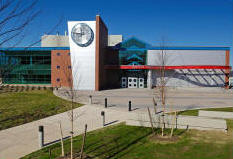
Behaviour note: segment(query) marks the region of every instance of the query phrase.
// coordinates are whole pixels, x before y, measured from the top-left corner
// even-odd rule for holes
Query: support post
[[[38,136],[39,138],[38,137],[39,141],[39,146],[41,149],[44,145],[44,127],[43,126],[39,126],[39,132]]]
[[[153,123],[150,111],[149,107],[147,107],[150,121],[153,135],[155,135],[154,126],[153,128]]]
[[[64,156],[64,146],[63,139],[63,135],[61,123],[60,121],[59,125],[61,138],[60,141],[61,139],[61,148],[62,154],[61,154],[63,158]]]
[[[85,124],[85,129],[83,137],[82,147],[81,148],[80,159],[83,159],[83,155],[85,143],[87,130],[87,124]]]

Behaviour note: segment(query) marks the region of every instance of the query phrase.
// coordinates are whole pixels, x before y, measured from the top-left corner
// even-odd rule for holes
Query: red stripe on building
[[[231,69],[231,66],[227,66],[211,65],[187,65],[189,66],[185,65],[187,66],[164,66],[164,69],[168,70],[179,69]],[[162,69],[162,66],[156,66],[140,65],[105,65],[105,69],[138,69],[136,70],[140,69],[147,70],[145,69],[150,69],[154,70],[158,69]]]

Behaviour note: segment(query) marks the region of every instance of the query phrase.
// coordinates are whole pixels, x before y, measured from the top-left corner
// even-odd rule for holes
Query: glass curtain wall
[[[51,51],[0,51],[0,74],[1,82],[7,84],[50,84],[51,82]]]

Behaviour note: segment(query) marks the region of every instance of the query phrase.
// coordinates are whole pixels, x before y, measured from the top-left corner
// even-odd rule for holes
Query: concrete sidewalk
[[[69,136],[70,128],[70,124],[69,117],[67,112],[59,114],[29,123],[1,131],[0,132],[0,159],[16,159],[24,156],[35,151],[40,149],[38,139],[38,129],[39,125],[43,125],[45,133],[45,144],[53,142],[60,139],[59,123],[61,120],[62,124],[64,137]],[[105,124],[110,125],[115,124],[126,121],[131,123],[128,125],[140,125],[146,118],[148,122],[148,115],[147,113],[136,110],[129,112],[126,110],[117,110],[113,108],[104,108],[103,106],[91,105],[86,105],[81,107],[74,110],[74,115],[77,117],[74,123],[74,134],[77,135],[82,134],[84,130],[84,125],[88,123],[88,131],[90,131],[104,127],[103,125],[101,113],[104,109],[106,116],[106,120]],[[219,127],[225,130],[226,124],[225,120],[220,119],[220,120],[209,119],[205,118],[204,120],[197,117],[184,117],[180,116],[181,118],[186,118],[185,122],[183,119],[178,124],[190,125],[190,129],[193,123],[197,126],[192,128],[197,129],[201,128],[198,126],[203,126],[203,123],[208,123],[204,126]],[[140,123],[133,124],[132,123],[132,120],[136,120]],[[156,118],[155,116],[154,119],[158,118],[158,114]],[[169,123],[172,121],[168,121]]]
[[[67,111],[66,113],[59,114],[26,124],[0,131],[0,159],[16,159],[24,156],[39,149],[38,134],[38,126],[43,124],[45,132],[45,144],[60,139],[59,123],[61,120],[63,129],[64,137],[69,136],[70,128],[70,123]],[[88,123],[88,131],[98,129],[103,127],[102,122],[101,112],[104,108],[97,107],[92,105],[86,105],[81,107],[74,110],[74,115],[79,117],[74,121],[74,131],[75,135],[82,134],[84,130],[84,125]],[[106,113],[106,123],[111,123],[115,124],[126,120],[126,115],[123,113],[119,113],[111,110],[105,109]]]

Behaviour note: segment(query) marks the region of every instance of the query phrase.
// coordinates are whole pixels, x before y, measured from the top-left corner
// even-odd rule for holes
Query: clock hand
[[[75,33],[73,34],[83,34],[81,33],[73,32]]]

